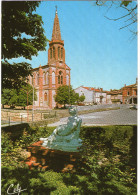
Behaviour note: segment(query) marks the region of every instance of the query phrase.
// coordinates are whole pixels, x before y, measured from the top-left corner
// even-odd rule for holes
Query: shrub
[[[13,147],[13,143],[11,139],[10,138],[9,134],[4,132],[2,132],[1,137],[1,145],[2,153],[5,153],[10,152]]]
[[[12,183],[16,185],[19,183],[21,187],[27,189],[23,194],[67,194],[82,194],[115,195],[136,194],[136,187],[137,149],[136,151],[137,143],[137,126],[117,126],[95,127],[82,127],[81,130],[80,136],[83,141],[83,150],[81,153],[81,158],[78,163],[79,166],[75,173],[58,173],[53,171],[41,172],[37,170],[30,170],[25,167],[20,163],[21,159],[18,152],[32,143],[39,140],[40,137],[46,137],[50,135],[55,128],[41,127],[35,126],[24,130],[17,140],[11,141],[11,135],[2,132],[3,141],[2,144],[2,194],[4,194],[10,184]],[[80,162],[84,159],[84,167]]]

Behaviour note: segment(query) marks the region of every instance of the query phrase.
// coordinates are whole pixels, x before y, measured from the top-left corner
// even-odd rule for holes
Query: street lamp
[[[70,105],[70,84],[69,86],[69,107]]]
[[[27,122],[29,122],[29,118],[28,107],[28,97],[29,93],[33,90],[32,89],[28,91],[28,83],[29,79],[27,77],[27,90],[21,89],[27,93]]]
[[[34,74],[32,78],[33,91],[33,100],[32,113],[32,122],[34,120],[33,116],[34,118]]]

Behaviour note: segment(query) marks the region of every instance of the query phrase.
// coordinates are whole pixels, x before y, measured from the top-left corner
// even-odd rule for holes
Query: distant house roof
[[[92,87],[88,87],[82,86],[84,88],[88,90],[94,91],[97,92],[101,92],[105,93],[105,91],[103,91],[103,88],[99,88],[97,89]]]
[[[125,86],[123,87],[131,88],[129,87],[133,88],[137,88],[137,83],[131,85]]]
[[[94,87],[94,91],[99,92],[106,92],[100,89],[95,89]]]
[[[87,87],[81,86],[84,88],[88,90],[93,90],[95,89],[91,87]]]
[[[116,95],[120,94],[121,95],[122,94],[122,90],[121,89],[119,90],[112,90],[107,92],[107,94],[112,95]]]

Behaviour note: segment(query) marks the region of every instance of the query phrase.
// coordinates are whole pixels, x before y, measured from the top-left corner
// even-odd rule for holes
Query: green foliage
[[[123,1],[122,0],[121,5],[123,5],[127,7],[131,2],[132,4],[132,0],[128,0],[130,1]]]
[[[18,101],[17,105],[19,106],[23,106],[23,107],[27,106],[27,98],[28,100],[28,105],[32,105],[33,103],[33,87],[31,85],[27,84],[22,86],[21,87],[18,91]],[[38,99],[37,98],[37,96],[35,92],[34,93],[34,100]]]
[[[2,91],[2,95],[1,99],[2,97],[1,101],[2,99],[1,103],[4,105],[6,105],[15,106],[18,100],[17,90],[13,89],[9,90],[11,89],[3,89]]]
[[[55,98],[55,101],[59,104],[64,105],[65,108],[65,104],[75,104],[77,96],[75,92],[72,88],[72,86],[63,85],[61,86],[57,89],[57,90]]]
[[[44,173],[38,172],[40,171],[34,170],[30,171],[29,169],[25,168],[14,168],[16,169],[4,167],[2,169],[2,178],[3,176],[2,183],[3,183],[2,190],[2,194],[5,194],[5,190],[7,190],[10,184],[14,184],[15,188],[19,182],[19,184],[23,190],[24,189],[28,189],[25,191],[21,193],[25,195],[31,194],[36,195],[42,194],[43,195],[49,194],[54,195],[59,194],[63,195],[68,194],[78,194],[75,192],[78,192],[78,187],[72,186],[67,186],[63,181],[63,176],[59,173],[51,171],[48,171]],[[22,175],[22,179],[21,177]]]
[[[34,12],[41,2],[35,1],[29,2],[25,1],[21,1],[19,2],[2,2],[2,54],[2,58],[5,59],[17,58],[22,56],[30,60],[32,55],[37,55],[38,51],[42,51],[45,50],[46,42],[46,38],[44,35],[44,30],[42,26],[43,22],[42,17],[34,13]]]
[[[18,138],[15,143],[17,145],[23,147],[21,148],[26,148],[31,144],[38,141],[41,137],[48,137],[50,135],[54,128],[49,128],[45,127],[39,128],[36,126],[34,127],[27,129],[29,130],[24,130],[22,136],[21,135],[19,140]]]
[[[29,75],[31,70],[31,65],[27,63],[24,62],[20,63],[15,63],[11,64],[6,60],[14,58],[23,57],[27,59],[31,59],[33,55],[37,57],[38,51],[42,51],[45,50],[47,40],[44,34],[44,30],[42,26],[43,24],[42,17],[34,13],[41,2],[37,1],[18,1],[10,2],[3,1],[2,4],[2,61],[2,84],[3,88],[17,88],[25,81],[25,77]]]
[[[1,146],[2,150],[2,157],[1,162],[2,160],[2,166],[5,165],[12,167],[16,167],[21,166],[21,165],[20,161],[24,159],[23,155],[21,158],[21,152],[33,143],[38,141],[40,137],[45,137],[50,135],[54,129],[54,128],[49,127],[51,128],[46,127],[38,128],[38,126],[31,126],[33,127],[28,127],[23,129],[21,133],[21,131],[19,132],[15,129],[11,129],[11,131],[7,132],[2,131],[2,137],[1,142],[2,142]],[[15,131],[14,133],[12,132]]]
[[[77,105],[79,102],[83,102],[85,100],[85,96],[83,95],[79,96],[79,94],[77,93],[75,93],[75,97]]]
[[[7,135],[2,132],[2,137],[8,141],[3,140],[3,147],[8,147],[9,143],[11,142],[11,147],[6,151],[2,150],[2,194],[4,194],[10,184],[12,183],[16,185],[19,183],[22,189],[28,189],[23,194],[85,194],[93,195],[91,194],[105,195],[103,194],[112,195],[136,195],[136,166],[137,158],[136,160],[137,153],[136,149],[137,145],[137,126],[117,126],[95,127],[82,127],[81,130],[80,135],[83,141],[83,150],[81,154],[82,156],[79,162],[78,170],[73,173],[59,173],[52,171],[41,172],[37,170],[30,170],[25,167],[20,163],[19,148],[21,149],[25,148],[32,143],[39,140],[40,137],[48,137],[52,132],[55,128],[42,127],[34,126],[24,130],[21,136],[14,141],[10,142],[11,136]],[[85,162],[83,167],[80,163],[81,159]]]
[[[32,69],[30,64],[26,63],[27,62],[15,63],[11,64],[9,63],[5,60],[6,61],[2,61],[2,87],[5,88],[10,88],[8,89],[14,88],[16,89],[21,87],[21,85],[25,84],[26,77],[31,73],[31,69]]]
[[[23,106],[23,107],[27,106],[27,96],[28,98],[28,105],[32,105],[33,103],[33,87],[31,85],[27,84],[25,85],[23,85],[19,88],[21,89],[3,89],[2,92],[2,103],[3,105],[18,106]],[[37,98],[36,92],[34,90],[34,100],[38,99]]]
[[[13,143],[8,134],[9,133],[2,132],[1,141],[1,152],[4,153],[10,152],[13,147]]]
[[[84,149],[83,154],[87,160],[87,167],[84,171],[88,174],[88,178],[92,181],[92,172],[95,177],[93,183],[89,185],[97,186],[97,193],[100,188],[100,194],[136,194],[136,160],[137,152],[132,149],[134,144],[136,150],[136,144],[137,137],[136,132],[136,128],[131,126],[108,126],[106,127],[84,127],[81,132],[81,136],[84,141],[84,145],[85,145]],[[97,177],[97,181],[95,180]],[[96,183],[98,181],[100,183]]]
[[[79,94],[77,93],[75,93],[76,103],[80,102],[79,101]]]
[[[79,97],[79,101],[82,102],[85,100],[85,95],[82,95]]]

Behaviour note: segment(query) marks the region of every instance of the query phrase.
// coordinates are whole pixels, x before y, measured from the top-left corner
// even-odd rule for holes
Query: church
[[[29,83],[36,89],[37,99],[37,101],[34,101],[34,109],[51,109],[55,107],[56,105],[55,99],[54,97],[56,93],[57,88],[62,85],[70,85],[70,70],[69,66],[66,65],[65,60],[65,53],[64,42],[61,38],[61,34],[57,10],[56,10],[53,27],[52,38],[49,42],[48,57],[48,61],[47,65],[42,66],[40,65],[39,67],[32,70],[32,76],[30,75],[28,79],[29,79]]]

